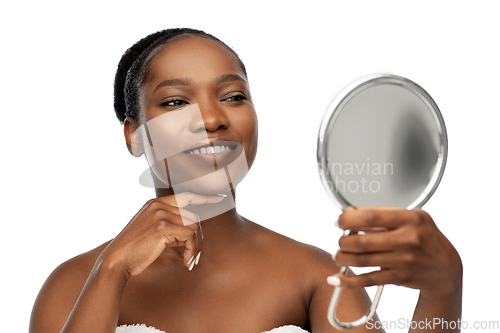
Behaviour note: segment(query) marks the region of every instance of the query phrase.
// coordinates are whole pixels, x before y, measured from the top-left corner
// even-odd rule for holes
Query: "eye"
[[[173,107],[182,106],[186,104],[188,104],[189,103],[183,100],[177,99],[171,99],[161,102],[160,105],[162,107]]]
[[[222,100],[223,101],[234,102],[243,101],[247,99],[247,97],[243,94],[236,94]]]

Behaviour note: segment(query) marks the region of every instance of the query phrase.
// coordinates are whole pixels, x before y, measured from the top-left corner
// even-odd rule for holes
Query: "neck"
[[[227,258],[241,242],[245,237],[245,232],[251,224],[237,213],[235,206],[235,191],[231,190],[223,194],[228,195],[219,203],[215,204],[193,205],[189,205],[183,208],[200,216],[201,226],[203,234],[203,241],[202,250],[204,259],[211,258]],[[174,195],[172,188],[156,188],[156,197]],[[178,248],[170,248],[165,251],[165,255],[173,255],[181,257],[184,249],[180,247]],[[228,249],[233,249],[233,251],[228,251]]]
[[[211,230],[216,229],[218,230],[217,234],[223,235],[227,237],[231,233],[237,232],[245,223],[243,218],[237,213],[235,205],[235,198],[236,194],[234,189],[233,189],[221,194],[226,196],[221,202],[214,204],[193,205],[189,205],[183,208],[192,212],[198,215],[204,231],[212,234]],[[173,188],[155,188],[156,196],[160,197],[172,195],[174,194]],[[214,235],[213,237],[219,237]]]

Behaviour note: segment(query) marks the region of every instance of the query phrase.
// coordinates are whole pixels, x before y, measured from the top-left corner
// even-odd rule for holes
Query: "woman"
[[[344,211],[338,219],[339,228],[346,229],[386,228],[387,232],[364,235],[351,235],[340,240],[340,249],[334,257],[317,248],[297,242],[267,229],[240,216],[234,206],[235,186],[254,162],[257,145],[257,120],[250,93],[245,67],[234,51],[213,36],[192,29],[171,29],[152,34],[137,43],[125,53],[119,65],[115,82],[115,111],[123,125],[127,147],[134,156],[145,154],[151,167],[157,197],[147,202],[116,238],[59,266],[48,278],[35,302],[29,332],[115,332],[117,325],[144,323],[167,332],[261,332],[285,325],[294,325],[313,332],[334,332],[325,316],[334,285],[345,287],[337,314],[344,322],[360,318],[369,306],[369,298],[361,287],[382,284],[394,284],[420,289],[420,297],[413,319],[418,322],[438,318],[449,321],[459,320],[461,308],[462,265],[458,253],[436,227],[430,216],[421,210],[361,207]],[[337,275],[338,266],[381,266],[380,271],[358,276]],[[241,157],[247,162],[234,170],[230,169]],[[357,331],[369,331],[365,326]]]

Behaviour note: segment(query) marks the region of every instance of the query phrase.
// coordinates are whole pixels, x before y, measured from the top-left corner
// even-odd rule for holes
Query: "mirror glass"
[[[422,206],[434,192],[442,176],[445,167],[447,154],[447,138],[445,126],[442,116],[436,104],[427,92],[414,82],[400,76],[383,74],[367,77],[355,82],[338,95],[327,110],[320,128],[317,153],[319,170],[323,185],[333,200],[342,208],[349,206],[389,206],[404,207],[410,209]]]

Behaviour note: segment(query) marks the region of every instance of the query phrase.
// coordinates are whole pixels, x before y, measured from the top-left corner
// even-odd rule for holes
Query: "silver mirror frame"
[[[441,113],[437,105],[429,94],[415,82],[400,76],[389,74],[377,74],[362,78],[347,86],[332,102],[325,113],[319,131],[317,150],[317,159],[320,178],[328,194],[341,210],[353,205],[337,190],[329,169],[327,156],[330,134],[339,114],[348,102],[361,91],[380,84],[393,84],[403,87],[418,96],[426,105],[433,116],[439,132],[440,149],[434,173],[425,189],[406,209],[421,208],[433,194],[441,181],[447,161],[448,143],[446,127]],[[348,330],[360,327],[366,324],[375,314],[384,286],[379,285],[372,306],[362,318],[352,322],[341,322],[336,316],[336,311],[342,290],[339,286],[335,288],[329,305],[327,317],[332,326],[340,330]],[[351,234],[353,230],[346,230],[344,236]],[[340,273],[344,273],[348,267],[341,267]]]

